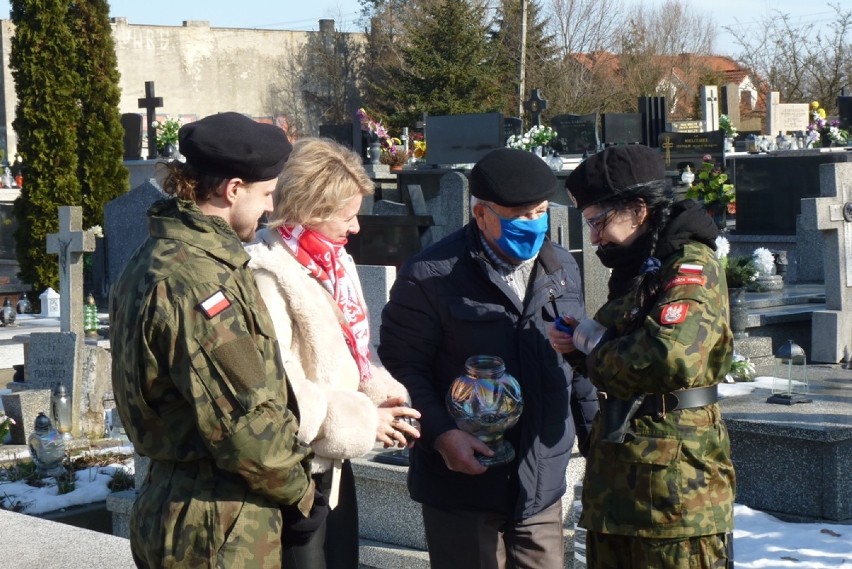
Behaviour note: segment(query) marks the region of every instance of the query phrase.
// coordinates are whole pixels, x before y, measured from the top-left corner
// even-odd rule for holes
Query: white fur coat
[[[373,363],[373,376],[359,391],[359,370],[345,341],[336,312],[336,304],[319,282],[310,275],[288,250],[276,231],[260,230],[255,242],[245,248],[251,257],[249,266],[253,271],[257,285],[271,315],[279,344],[284,367],[295,392],[300,412],[299,439],[312,447],[315,453],[312,470],[319,473],[328,470],[335,460],[352,458],[364,455],[374,447],[378,422],[377,406],[391,396],[407,396],[407,390],[377,363]]]

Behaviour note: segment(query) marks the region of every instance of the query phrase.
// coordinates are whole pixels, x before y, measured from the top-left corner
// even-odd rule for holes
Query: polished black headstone
[[[837,98],[839,120],[843,129],[848,130],[852,127],[852,96],[841,96]]]
[[[639,112],[642,116],[642,144],[651,147],[657,147],[659,135],[664,132],[667,119],[667,106],[665,97],[638,97],[638,108]]]
[[[504,143],[511,136],[519,136],[523,134],[523,120],[517,117],[504,117],[503,121],[504,129]]]
[[[473,164],[493,149],[504,147],[504,121],[501,113],[483,113],[481,114],[469,114],[438,116],[428,116],[425,127],[425,139],[427,146],[426,161],[433,165],[448,165]]]
[[[819,167],[823,164],[849,161],[849,152],[821,152],[817,150],[797,150],[766,154],[728,157],[729,172],[736,189],[736,232],[746,234],[773,234],[796,235],[796,218],[801,212],[801,199],[821,197]]]
[[[319,125],[319,136],[321,137],[330,139],[348,148],[354,148],[353,131],[353,127],[352,123],[345,123],[347,124],[325,125]]]
[[[601,138],[602,142],[605,146],[641,143],[642,139],[642,118],[640,113],[605,113],[601,115]]]
[[[124,145],[124,160],[142,160],[143,126],[143,117],[138,113],[123,113],[120,118],[124,133],[123,141]]]
[[[584,154],[597,152],[600,146],[600,138],[598,132],[598,116],[595,112],[585,115],[562,114],[551,118],[550,125],[557,133],[557,138],[551,142],[551,146],[560,154]]]
[[[689,165],[694,173],[702,166],[704,155],[710,155],[713,162],[723,164],[724,134],[722,130],[710,132],[692,133],[681,133],[665,132],[660,134],[658,140],[658,146],[663,156],[666,170],[673,171],[680,171]]]

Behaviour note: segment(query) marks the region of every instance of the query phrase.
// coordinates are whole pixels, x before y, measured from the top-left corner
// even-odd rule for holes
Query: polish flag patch
[[[703,274],[703,265],[695,264],[691,264],[685,263],[680,266],[678,272],[680,274],[699,275]]]
[[[666,305],[663,309],[660,316],[660,323],[664,325],[679,324],[685,321],[688,310],[688,304],[684,302],[679,303],[674,303]]]
[[[199,307],[208,319],[213,318],[232,305],[221,289],[215,293],[200,303]]]
[[[666,291],[674,287],[686,285],[695,285],[704,286],[706,283],[706,277],[693,275],[686,275],[682,276],[676,276],[666,283],[664,290]]]

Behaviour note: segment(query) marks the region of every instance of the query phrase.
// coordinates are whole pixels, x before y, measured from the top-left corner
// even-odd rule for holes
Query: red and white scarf
[[[334,298],[345,320],[341,325],[345,340],[359,368],[361,384],[371,379],[369,324],[367,314],[358,284],[355,266],[345,249],[346,239],[333,240],[317,232],[299,225],[293,226],[279,226],[278,231],[284,242],[294,254],[296,258],[309,272]]]

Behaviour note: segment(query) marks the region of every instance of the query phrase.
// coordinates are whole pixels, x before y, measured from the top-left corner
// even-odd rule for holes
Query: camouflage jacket
[[[138,564],[155,567],[179,566],[280,567],[282,521],[281,506],[295,504],[306,515],[313,502],[313,484],[308,476],[310,450],[297,442],[298,418],[294,399],[283,371],[272,324],[247,265],[249,259],[235,233],[222,218],[204,215],[193,203],[174,199],[154,203],[149,212],[149,238],[138,248],[111,292],[110,313],[113,388],[119,413],[135,449],[153,462],[134,507],[130,541]]]
[[[714,534],[732,530],[735,482],[728,435],[717,404],[669,412],[662,417],[647,415],[634,417],[630,422],[635,436],[620,444],[599,441],[599,417],[592,431],[592,443],[584,482],[581,526],[593,531],[650,538],[677,538]],[[660,393],[719,384],[729,368],[732,354],[732,334],[729,326],[727,289],[722,270],[710,247],[692,241],[662,262],[660,293],[647,317],[628,332],[626,316],[633,307],[634,292],[608,301],[594,317],[616,334],[588,358],[589,377],[601,391],[624,400],[641,393]]]

